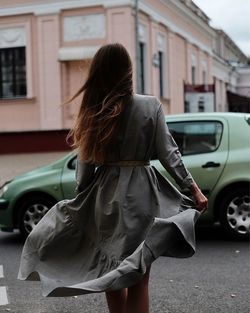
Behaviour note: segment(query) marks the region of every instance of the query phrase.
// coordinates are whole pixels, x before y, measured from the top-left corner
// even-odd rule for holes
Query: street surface
[[[179,259],[175,258],[160,258],[153,263],[150,282],[150,313],[249,313],[250,277],[250,265],[249,242],[245,241],[228,240],[222,235],[219,227],[212,228],[196,229],[197,248],[195,255],[190,258]],[[0,231],[0,312],[33,313],[108,313],[104,293],[61,298],[44,298],[41,294],[40,282],[34,282],[20,281],[16,279],[23,242],[18,232],[6,233]]]

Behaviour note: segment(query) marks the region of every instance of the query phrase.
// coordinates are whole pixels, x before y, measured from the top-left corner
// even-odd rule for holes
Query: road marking
[[[0,289],[0,306],[3,305],[7,305],[9,303],[8,300],[6,287],[1,286]]]
[[[3,270],[3,265],[0,265],[0,278],[3,278],[4,277]]]

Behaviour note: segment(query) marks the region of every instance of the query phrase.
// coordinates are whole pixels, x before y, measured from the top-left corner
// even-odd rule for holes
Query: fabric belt
[[[149,161],[137,160],[119,160],[121,161],[116,161],[104,163],[104,165],[111,166],[146,166],[150,165],[150,162]]]

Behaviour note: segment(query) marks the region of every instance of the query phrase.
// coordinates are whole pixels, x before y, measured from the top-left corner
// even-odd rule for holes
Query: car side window
[[[171,133],[175,140],[177,144],[182,155],[191,155],[196,154],[209,153],[215,151],[219,147],[223,130],[223,126],[221,122],[217,121],[192,121],[188,122],[168,122],[167,124]]]

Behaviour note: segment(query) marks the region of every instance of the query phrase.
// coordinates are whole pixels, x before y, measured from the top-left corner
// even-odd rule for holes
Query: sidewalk
[[[7,180],[11,179],[16,176],[23,173],[48,164],[62,157],[71,151],[61,151],[59,152],[42,152],[36,153],[14,154],[6,154],[0,155],[0,186]]]

